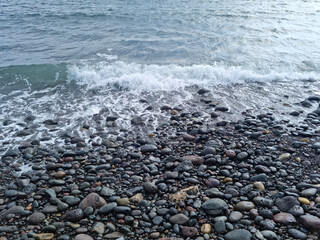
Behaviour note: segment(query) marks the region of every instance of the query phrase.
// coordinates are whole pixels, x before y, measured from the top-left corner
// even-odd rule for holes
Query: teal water
[[[161,119],[161,113],[157,111],[145,112],[146,105],[139,100],[144,97],[155,108],[160,104],[177,105],[192,109],[192,100],[198,87],[205,87],[213,91],[215,100],[222,101],[239,112],[247,108],[263,109],[282,101],[285,94],[294,100],[320,91],[318,84],[320,76],[320,0],[305,1],[299,0],[286,1],[278,0],[255,1],[251,0],[198,0],[194,1],[176,0],[156,0],[150,1],[134,0],[126,1],[104,0],[88,1],[0,0],[0,120],[12,119],[13,122],[22,123],[16,129],[24,128],[24,118],[31,114],[37,116],[35,124],[49,118],[61,118],[71,128],[85,122],[91,122],[94,115],[103,113],[120,115],[129,123],[132,116],[145,115],[155,127]],[[14,127],[8,127],[1,131],[12,137]]]

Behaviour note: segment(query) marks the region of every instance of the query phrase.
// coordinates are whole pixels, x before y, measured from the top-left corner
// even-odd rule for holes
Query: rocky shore
[[[204,121],[201,116],[201,112],[185,112],[181,109],[173,109],[164,106],[161,111],[170,117],[169,121],[161,125],[153,132],[145,132],[140,138],[125,132],[112,138],[102,138],[101,142],[89,141],[67,134],[60,138],[65,142],[65,147],[46,146],[36,141],[28,142],[1,152],[0,173],[0,240],[11,239],[55,239],[59,240],[126,239],[202,239],[236,240],[319,239],[320,231],[320,175],[319,168],[320,136],[318,132],[320,110],[309,112],[298,124],[276,118],[270,113],[255,115],[243,114],[241,120],[234,122],[226,120],[217,121],[218,112],[227,112],[229,108],[217,107],[212,113],[212,121]],[[300,104],[318,105],[320,97],[311,97]],[[31,163],[33,170],[22,172],[21,165],[25,162]],[[109,116],[107,124],[117,121],[117,117]],[[292,112],[291,116],[301,117],[299,112]],[[81,126],[89,130],[89,126]]]

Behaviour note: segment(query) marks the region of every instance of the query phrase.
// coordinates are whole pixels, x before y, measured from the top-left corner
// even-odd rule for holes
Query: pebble
[[[49,240],[54,239],[55,235],[52,233],[42,233],[38,234],[35,234],[34,237],[39,240]]]
[[[212,231],[212,226],[210,224],[206,223],[207,224],[203,224],[200,229],[200,231],[204,234],[210,234]]]
[[[251,240],[252,234],[248,231],[244,229],[236,229],[238,230],[234,230],[229,232],[225,235],[225,240]]]
[[[143,188],[146,192],[147,193],[153,194],[157,192],[158,191],[158,187],[154,184],[150,182],[146,182],[143,184]]]
[[[312,197],[316,195],[318,190],[316,189],[318,188],[309,188],[307,189],[306,189],[302,191],[301,190],[301,195],[304,197]]]
[[[253,188],[254,186],[257,190],[258,189],[262,191],[265,191],[265,187],[263,183],[261,182],[254,182],[253,184]]]
[[[76,235],[76,236],[74,240],[94,240],[92,237],[86,234],[80,234]]]
[[[272,231],[268,230],[263,230],[265,231],[261,231],[261,233],[265,239],[270,240],[277,240],[281,239]]]
[[[279,213],[275,215],[274,215],[273,219],[276,223],[280,223],[286,225],[292,224],[296,223],[296,219],[295,218],[292,214],[288,213]]]
[[[299,203],[296,197],[291,196],[287,196],[277,200],[275,204],[278,208],[281,211],[286,212],[295,205],[299,205]]]
[[[65,218],[67,221],[76,222],[80,221],[83,217],[84,216],[83,212],[81,208],[76,208],[78,209],[71,210],[66,213]]]
[[[243,216],[244,215],[240,212],[238,211],[234,211],[232,212],[231,212],[228,218],[229,221],[233,223],[234,222],[238,222]]]
[[[315,230],[320,230],[320,218],[317,217],[312,215],[303,215],[299,217],[301,218],[300,219],[303,226],[304,227],[308,229]]]
[[[186,223],[189,219],[187,216],[181,213],[174,215],[170,217],[169,221],[174,224],[177,224],[182,225]]]
[[[306,234],[303,232],[297,229],[290,228],[289,230],[288,228],[288,232],[292,238],[293,237],[295,239],[307,239],[307,234]]]
[[[84,209],[90,206],[94,208],[98,208],[106,204],[106,201],[96,193],[90,193],[80,202],[79,207],[79,208]]]
[[[197,228],[193,227],[190,227],[184,226],[181,231],[181,235],[184,237],[188,237],[193,238],[197,236],[198,235],[198,231]]]
[[[299,197],[298,200],[300,203],[308,205],[310,204],[310,202],[307,198],[301,197]]]
[[[238,203],[237,203],[234,208],[235,210],[240,211],[249,211],[254,208],[255,208],[255,206],[252,202],[248,201],[242,201]]]
[[[228,206],[226,202],[219,198],[208,199],[203,205],[202,203],[202,207],[209,215],[216,216],[222,214],[228,209]]]
[[[105,231],[105,224],[104,224],[101,222],[96,222],[92,227],[91,231],[99,234],[103,234]]]
[[[153,152],[157,150],[158,149],[156,145],[150,144],[145,144],[147,145],[143,145],[141,148],[141,151],[142,153]]]
[[[278,158],[281,160],[289,159],[291,156],[291,154],[289,153],[285,153],[281,154]]]

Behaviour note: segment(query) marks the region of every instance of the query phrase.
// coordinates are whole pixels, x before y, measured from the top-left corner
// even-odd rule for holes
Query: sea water
[[[66,131],[81,136],[81,126],[86,125],[92,126],[92,132],[111,129],[106,126],[106,116],[118,116],[117,125],[125,129],[138,128],[130,123],[133,117],[141,117],[147,131],[152,131],[160,124],[168,121],[168,116],[160,108],[165,105],[185,111],[199,112],[209,119],[213,109],[203,103],[203,97],[215,104],[222,104],[230,108],[230,113],[222,115],[220,119],[229,119],[244,111],[265,112],[286,115],[293,109],[301,110],[300,102],[310,95],[319,94],[320,88],[320,0],[301,1],[261,0],[197,0],[193,1],[179,0],[97,0],[93,1],[75,0],[46,1],[42,0],[0,0],[0,143],[17,143],[31,139],[41,139]],[[196,93],[202,87],[211,91],[204,97]],[[57,120],[57,124],[51,127],[42,122],[49,119]],[[16,132],[27,129],[31,135],[19,137]]]

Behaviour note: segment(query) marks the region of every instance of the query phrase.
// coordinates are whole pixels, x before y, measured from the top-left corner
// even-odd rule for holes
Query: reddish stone
[[[296,223],[296,219],[295,218],[292,214],[288,213],[279,213],[275,215],[274,214],[273,220],[277,223],[281,223],[287,225]]]
[[[236,153],[232,150],[227,150],[226,152],[226,156],[232,159],[236,157]]]
[[[204,161],[205,160],[201,157],[196,155],[188,155],[190,156],[186,156],[182,159],[187,160],[188,160],[192,162],[192,164],[197,165],[201,165]]]
[[[198,231],[197,228],[193,227],[189,227],[185,226],[184,228],[183,226],[181,233],[183,237],[190,237],[192,238],[197,236],[198,235]]]

